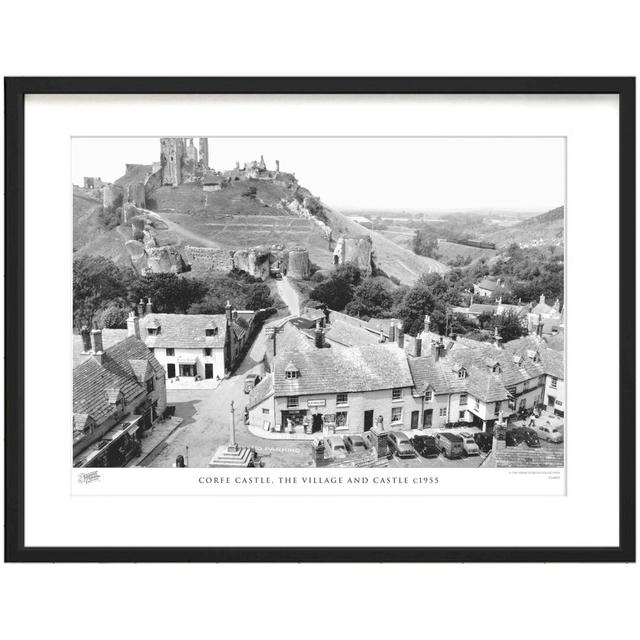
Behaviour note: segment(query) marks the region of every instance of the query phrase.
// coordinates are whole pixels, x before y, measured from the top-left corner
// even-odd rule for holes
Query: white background
[[[628,2],[560,3],[556,0],[516,9],[512,2],[404,3],[324,3],[302,8],[302,4],[244,3],[240,6],[191,3],[176,10],[175,2],[134,7],[132,2],[97,5],[93,11],[87,3],[15,3],[3,13],[4,34],[0,40],[5,75],[255,74],[312,75],[633,75],[638,74],[637,21]],[[3,628],[14,637],[112,637],[241,636],[251,633],[280,638],[323,637],[336,630],[343,636],[353,624],[360,636],[453,636],[471,634],[477,637],[498,638],[625,636],[635,628],[638,580],[637,566],[449,566],[263,567],[190,565],[149,567],[131,566],[9,566],[2,569]],[[407,606],[409,624],[384,614],[386,598],[396,604],[424,602],[427,624]],[[169,43],[179,35],[204,48],[204,54],[185,55],[182,44],[173,56]],[[116,609],[118,622],[102,623],[104,611]],[[482,524],[473,519],[468,528],[476,531]]]

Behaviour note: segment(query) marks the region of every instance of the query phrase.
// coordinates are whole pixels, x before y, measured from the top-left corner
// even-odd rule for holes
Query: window
[[[174,348],[167,348],[166,351],[166,356],[173,356],[175,355],[175,351]]]
[[[431,390],[427,390],[426,392],[425,390],[425,402],[431,402],[432,400],[432,392]]]
[[[508,408],[514,410],[516,409],[516,402],[515,398],[511,398],[508,402]]]
[[[475,399],[475,410],[479,410],[480,406],[480,404],[479,399]]]
[[[557,386],[558,378],[554,377],[551,378],[550,386],[555,389]]]
[[[151,393],[154,389],[154,381],[153,377],[148,380],[147,379],[146,385],[147,393]]]
[[[152,355],[154,353],[154,349],[153,347],[149,347],[149,350]]]
[[[502,403],[500,402],[496,402],[495,405],[494,411],[494,415],[499,415],[499,414],[501,410]]]
[[[343,428],[347,427],[347,412],[336,412],[336,427],[338,428],[343,427]]]
[[[394,401],[403,399],[402,398],[402,388],[394,388],[392,391],[392,400]]]
[[[466,370],[463,368],[461,368],[458,372],[458,378],[460,379],[464,379],[466,376]]]
[[[288,370],[290,371],[286,371],[286,378],[291,379],[298,378],[300,374],[300,372],[298,371]]]
[[[529,385],[529,381],[527,380],[528,381],[524,381],[523,386],[523,391],[526,391],[528,389]]]
[[[287,408],[295,408],[299,406],[299,398],[296,396],[292,397],[287,397]]]
[[[348,404],[348,393],[338,393],[336,396],[336,404],[339,405],[344,405]]]
[[[459,420],[462,421],[466,418],[465,417],[466,411],[460,411],[459,414]]]
[[[268,415],[270,414],[270,410],[267,408],[262,408],[262,414],[264,415]]]
[[[462,406],[466,406],[467,404],[467,399],[468,397],[466,393],[462,393],[464,394],[460,394],[459,405]]]
[[[196,377],[196,366],[188,364],[179,364],[179,375],[183,377]]]
[[[439,413],[440,417],[446,417],[447,415],[447,409],[446,407],[442,407],[441,409],[440,407]]]
[[[212,349],[210,348],[205,348],[204,351],[204,356],[210,357],[212,354]]]
[[[402,408],[400,407],[393,407],[391,413],[391,422],[394,423],[402,422]]]
[[[153,336],[158,334],[159,332],[158,328],[154,327],[149,327],[147,330],[148,335]]]
[[[205,330],[205,335],[208,337],[216,336],[217,330],[216,328],[208,328],[206,329]]]

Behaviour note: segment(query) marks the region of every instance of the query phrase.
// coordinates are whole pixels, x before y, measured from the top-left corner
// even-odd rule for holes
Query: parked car
[[[467,432],[462,432],[458,434],[462,439],[463,448],[465,453],[469,456],[476,455],[480,455],[480,450],[475,440],[471,434]]]
[[[325,440],[327,451],[330,457],[337,458],[345,458],[348,452],[343,439],[341,436],[327,436]]]
[[[489,433],[483,432],[476,432],[472,435],[481,452],[488,453],[492,448],[493,437]]]
[[[361,453],[367,451],[369,447],[361,435],[349,435],[344,437],[344,442],[348,452],[353,453]]]
[[[521,427],[513,430],[517,432],[519,439],[524,442],[530,447],[540,447],[540,441],[538,436],[535,431],[531,428],[527,427]]]
[[[444,432],[436,434],[436,445],[444,457],[451,459],[462,458],[464,451],[462,438],[458,435]]]
[[[245,376],[244,387],[244,393],[246,394],[250,393],[253,388],[260,382],[260,376],[254,373],[250,373]]]
[[[434,436],[416,435],[410,440],[416,452],[421,456],[427,458],[432,457],[436,457],[440,454],[436,444]]]
[[[362,435],[362,437],[366,444],[369,449],[375,448],[377,444],[377,440],[373,434],[369,431],[365,431]]]
[[[391,431],[388,436],[389,449],[391,453],[396,455],[401,458],[409,458],[416,457],[416,453],[411,444],[410,440],[404,433],[397,431]]]
[[[563,438],[564,424],[562,420],[550,418],[543,422],[537,423],[532,427],[535,432],[538,436],[541,439],[557,443],[563,442]]]

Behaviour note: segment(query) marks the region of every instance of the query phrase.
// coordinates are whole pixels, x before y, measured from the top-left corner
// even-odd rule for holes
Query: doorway
[[[167,377],[170,378],[174,378],[175,376],[175,364],[171,363],[167,363]]]
[[[418,428],[419,418],[419,411],[415,410],[417,411],[412,411],[411,416],[411,429],[416,429]]]
[[[426,409],[428,410],[424,410],[423,421],[423,428],[427,428],[432,426],[433,409]]]
[[[313,414],[312,419],[312,433],[315,433],[323,430],[323,419],[322,414],[316,413],[318,414]]]
[[[213,364],[209,363],[205,363],[205,379],[212,379],[213,377]]]
[[[373,415],[374,411],[372,410],[366,410],[364,413],[364,432],[368,431],[372,428],[373,424]]]

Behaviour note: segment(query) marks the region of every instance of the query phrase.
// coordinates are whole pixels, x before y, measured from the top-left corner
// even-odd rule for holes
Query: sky
[[[469,211],[473,210],[516,211],[540,213],[565,204],[565,139],[556,137],[540,138],[381,138],[377,137],[355,138],[266,138],[209,138],[209,165],[218,170],[225,170],[263,155],[268,168],[275,168],[275,160],[279,159],[281,171],[294,172],[300,183],[329,206],[346,211]],[[125,163],[149,164],[160,159],[159,138],[74,138],[72,142],[72,179],[74,184],[82,184],[82,176],[97,176],[110,183],[124,174]]]

